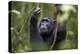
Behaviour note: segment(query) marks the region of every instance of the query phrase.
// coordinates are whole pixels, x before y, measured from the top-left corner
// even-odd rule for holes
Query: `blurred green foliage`
[[[56,12],[56,6],[55,8],[54,4],[42,3],[38,3],[24,2],[15,1],[11,2],[11,10],[9,10],[9,13],[11,13],[11,38],[12,50],[11,48],[12,52],[24,52],[31,51],[30,43],[29,39],[30,41],[30,29],[29,31],[30,28],[29,27],[31,14],[32,10],[38,6],[41,8],[41,14],[39,20],[46,16],[49,16],[54,17]],[[62,15],[58,15],[57,18],[59,22],[62,18],[63,21],[66,21],[67,32],[66,36],[67,34],[66,42],[64,46],[63,48],[63,46],[64,40],[61,44],[60,42],[60,46],[57,46],[61,49],[74,49],[78,48],[78,11],[79,10],[75,9],[77,11],[75,12],[71,10],[70,11],[66,13],[64,10],[64,13]],[[68,15],[68,16],[65,15],[69,14]],[[61,23],[63,23],[62,20]]]

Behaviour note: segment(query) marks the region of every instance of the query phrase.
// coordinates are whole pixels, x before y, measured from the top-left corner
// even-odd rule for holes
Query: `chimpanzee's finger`
[[[36,8],[34,11],[34,13],[36,13],[40,11],[40,8]]]
[[[41,12],[42,11],[38,11],[37,14],[39,15]]]

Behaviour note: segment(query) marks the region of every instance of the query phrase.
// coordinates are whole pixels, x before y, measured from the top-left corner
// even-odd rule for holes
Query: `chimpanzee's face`
[[[46,20],[42,20],[39,26],[39,30],[40,34],[46,34],[50,33],[51,30],[52,32],[53,26],[53,22],[52,22],[47,19]]]

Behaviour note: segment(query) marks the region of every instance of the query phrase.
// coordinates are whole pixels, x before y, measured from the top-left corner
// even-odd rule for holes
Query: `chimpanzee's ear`
[[[53,20],[53,23],[56,23],[56,20]]]
[[[55,20],[53,20],[53,24],[56,24],[58,22]]]

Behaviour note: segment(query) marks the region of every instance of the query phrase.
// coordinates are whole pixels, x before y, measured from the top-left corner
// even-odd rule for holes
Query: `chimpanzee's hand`
[[[40,12],[40,8],[36,8],[32,11],[31,22],[30,20],[31,24],[31,27],[33,25],[37,26],[38,19],[38,15],[39,17],[41,10]]]
[[[35,8],[33,11],[33,15],[36,16],[38,16],[39,15],[41,11],[40,12],[40,8]]]

